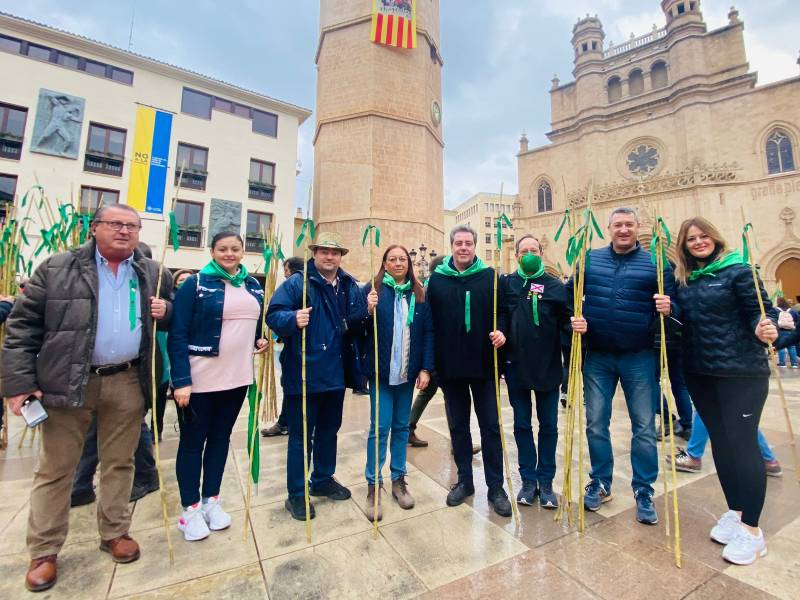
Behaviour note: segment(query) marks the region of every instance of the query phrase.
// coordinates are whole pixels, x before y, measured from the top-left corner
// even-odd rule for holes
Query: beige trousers
[[[67,538],[72,485],[93,412],[97,417],[98,450],[100,475],[97,509],[98,528],[101,540],[110,540],[128,533],[131,519],[130,498],[134,474],[134,453],[139,440],[144,409],[144,400],[138,377],[138,371],[135,367],[116,374],[102,377],[91,375],[85,391],[84,407],[78,408],[48,408],[49,418],[41,424],[41,446],[31,492],[27,539],[27,546],[32,559],[58,554]]]

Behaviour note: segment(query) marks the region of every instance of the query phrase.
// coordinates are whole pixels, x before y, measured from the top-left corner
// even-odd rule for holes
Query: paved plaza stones
[[[94,504],[72,510],[70,535],[60,557],[58,586],[36,597],[63,600],[119,598],[163,599],[408,598],[557,597],[567,599],[677,598],[704,599],[797,598],[796,585],[800,578],[800,486],[796,482],[777,392],[774,384],[761,426],[784,467],[783,478],[770,478],[762,522],[770,553],[751,567],[735,567],[721,561],[721,547],[708,540],[708,530],[725,508],[709,450],[700,474],[679,474],[683,567],[677,570],[665,545],[664,526],[646,527],[635,523],[628,451],[629,425],[622,396],[617,395],[611,430],[616,453],[614,500],[586,516],[587,532],[582,536],[553,521],[554,511],[521,506],[522,528],[517,532],[511,519],[498,518],[487,505],[480,454],[475,459],[476,496],[458,508],[445,507],[447,488],[457,475],[451,458],[442,396],[436,396],[423,417],[418,434],[431,442],[429,448],[409,448],[409,486],[418,503],[412,511],[401,511],[388,494],[384,496],[384,517],[377,540],[363,512],[366,493],[364,469],[368,404],[366,396],[347,396],[336,477],[354,492],[346,503],[317,498],[312,545],[306,542],[303,522],[293,521],[284,509],[286,437],[262,439],[262,480],[253,499],[252,526],[243,540],[246,412],[242,412],[235,428],[221,495],[234,520],[231,528],[200,542],[186,543],[173,526],[176,565],[170,568],[157,493],[135,503],[132,533],[142,546],[142,560],[119,566],[98,550]],[[12,418],[10,449],[0,456],[0,599],[34,598],[23,586],[26,564],[25,537],[30,479],[37,449],[26,442],[18,449],[22,419]],[[177,435],[172,425],[176,414],[169,407],[162,453],[172,524],[177,520],[179,503],[174,470]],[[800,374],[783,371],[791,413],[796,424],[800,415]],[[504,392],[504,421],[512,465],[516,463],[511,410]],[[656,507],[664,515],[663,482],[656,482]],[[555,488],[561,490],[561,444]],[[515,486],[520,484],[517,471],[512,474]]]

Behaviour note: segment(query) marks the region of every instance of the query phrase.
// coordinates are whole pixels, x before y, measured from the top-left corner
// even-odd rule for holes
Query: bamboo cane
[[[499,362],[498,349],[493,343],[493,362],[495,395],[502,452],[507,485],[509,489],[510,502],[516,528],[519,529],[521,523],[513,486],[505,436],[503,422],[499,381]],[[499,265],[499,250],[494,254],[493,295],[493,332],[497,331],[498,299]],[[498,247],[502,248],[502,225],[498,230],[498,238],[497,243]],[[500,185],[500,204],[503,204],[503,183]]]
[[[672,494],[672,503],[674,526],[674,543],[672,547],[674,551],[675,563],[678,568],[682,567],[678,492],[676,466],[674,458],[675,454],[675,438],[674,425],[671,416],[676,410],[674,397],[671,390],[664,315],[659,312],[660,336],[660,397],[662,444],[662,452],[665,452],[665,443],[666,429],[664,409],[664,401],[666,397],[667,411],[666,419],[669,423],[670,455]],[[656,233],[651,243],[655,243],[658,294],[664,295],[665,288],[664,281],[664,241],[657,226],[663,222],[659,217],[656,221]],[[665,529],[668,547],[670,546],[670,535],[669,496],[667,486],[667,478],[665,473],[664,480],[665,510]]]
[[[308,451],[307,397],[307,367],[306,363],[307,345],[307,326],[301,330],[301,399],[302,409],[303,443],[304,489],[305,519],[306,537],[309,545],[312,541],[312,535],[310,515],[309,482]],[[308,243],[306,242],[304,248],[302,310],[307,310],[308,272]],[[312,194],[312,186],[310,186],[306,218],[310,218]]]
[[[156,339],[157,323],[154,317],[151,321],[151,354],[150,358],[151,376],[151,408],[153,417],[152,422],[154,442],[154,454],[159,484],[159,488],[163,525],[167,542],[170,565],[174,567],[174,553],[168,521],[168,512],[166,494],[161,465],[159,435],[158,423],[155,417],[157,410],[156,398],[157,394],[156,369],[156,352],[157,344]],[[163,239],[161,255],[158,265],[158,276],[154,295],[157,299],[160,295],[167,249],[170,239],[171,223],[168,218]],[[181,164],[176,192],[170,203],[170,214],[174,212],[175,200],[180,194],[183,173],[185,165]]]
[[[376,539],[379,533],[378,511],[380,500],[380,494],[382,487],[380,483],[379,436],[380,410],[380,386],[379,369],[377,308],[372,314],[373,330],[373,341],[374,353],[373,358],[375,371],[374,376],[375,385],[374,394],[375,414],[374,425],[374,458],[375,462],[374,473],[373,525],[373,534]],[[373,192],[371,188],[369,212],[370,218],[367,233],[369,240],[370,273],[372,280],[372,287],[378,294],[380,282],[377,282],[374,268],[373,241],[375,231],[370,232],[369,227],[372,227],[372,206]],[[413,264],[408,266],[413,269]]]
[[[796,479],[800,484],[800,457],[798,453],[795,437],[786,399],[777,359],[777,355],[773,343],[770,342],[767,347],[772,374],[774,374],[778,389],[790,444],[792,449],[794,467]],[[752,275],[754,287],[760,310],[762,321],[767,318],[764,303],[761,294],[758,277],[754,260],[750,260],[749,263]],[[741,213],[743,224],[743,237],[748,246],[751,247],[749,231],[743,208],[742,206]]]

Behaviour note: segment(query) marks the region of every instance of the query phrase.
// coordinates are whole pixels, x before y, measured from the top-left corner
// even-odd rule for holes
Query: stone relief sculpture
[[[40,89],[38,104],[31,147],[31,151],[73,159],[77,160],[85,108],[85,99],[59,92],[44,89]]]
[[[228,232],[241,233],[241,222],[242,218],[241,213],[242,204],[239,202],[213,198],[212,197],[210,205],[210,214],[207,241],[209,247],[215,234],[221,232]]]

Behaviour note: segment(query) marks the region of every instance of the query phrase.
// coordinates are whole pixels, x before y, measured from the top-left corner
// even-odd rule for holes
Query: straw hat
[[[309,244],[309,248],[313,251],[319,248],[327,248],[340,250],[343,256],[347,254],[350,250],[343,245],[341,234],[334,232],[327,231],[319,233],[316,237],[316,240]]]

